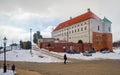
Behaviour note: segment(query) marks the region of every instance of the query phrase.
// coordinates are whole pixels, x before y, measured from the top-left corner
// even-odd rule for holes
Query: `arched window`
[[[83,43],[83,41],[82,40],[78,40],[78,43]]]

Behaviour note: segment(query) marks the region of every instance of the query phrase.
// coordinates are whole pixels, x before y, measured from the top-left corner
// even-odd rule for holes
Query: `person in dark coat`
[[[67,57],[65,53],[64,56],[64,64],[66,64]]]
[[[13,64],[11,68],[14,74],[15,70],[15,65]]]

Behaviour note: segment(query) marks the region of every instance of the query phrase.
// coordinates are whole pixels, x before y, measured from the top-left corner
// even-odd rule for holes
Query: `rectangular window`
[[[68,32],[71,33],[71,31]]]
[[[83,25],[82,23],[81,26]]]
[[[79,33],[79,28],[78,31]]]
[[[68,32],[67,33],[68,35]]]
[[[76,30],[75,31],[76,33]]]
[[[108,28],[109,32],[111,31],[110,27]]]
[[[99,25],[98,27],[98,32],[99,30]]]
[[[83,31],[83,28],[81,28],[81,31]]]
[[[87,26],[85,26],[84,30],[87,30]]]
[[[73,34],[73,29],[72,32]]]

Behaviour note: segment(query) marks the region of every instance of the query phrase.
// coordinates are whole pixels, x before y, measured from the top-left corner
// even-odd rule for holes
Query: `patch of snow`
[[[7,72],[5,73],[3,73],[3,69],[0,69],[0,75],[14,75],[13,71],[11,70],[7,70]]]
[[[11,51],[6,52],[6,60],[11,61],[19,61],[32,62],[61,62],[63,61],[56,58],[46,55],[34,50],[32,50],[32,56],[29,50],[13,50]],[[4,57],[3,53],[1,54],[0,55],[0,60],[3,60],[4,59],[3,55]]]
[[[120,54],[120,48],[118,48],[116,49],[112,50],[116,53]]]

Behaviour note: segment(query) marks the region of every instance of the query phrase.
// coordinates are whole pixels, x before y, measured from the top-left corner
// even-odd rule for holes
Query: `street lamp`
[[[7,71],[6,58],[6,46],[7,38],[5,36],[3,40],[4,48],[4,63],[3,68],[3,72],[6,73]]]
[[[32,29],[30,27],[30,44],[31,42],[30,50],[31,55],[32,53]]]

